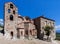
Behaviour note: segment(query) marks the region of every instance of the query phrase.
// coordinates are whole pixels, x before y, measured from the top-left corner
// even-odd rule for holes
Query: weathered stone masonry
[[[29,19],[29,17],[23,17],[19,15],[18,16],[18,11],[17,7],[11,2],[7,2],[9,3],[5,3],[5,9],[4,20],[5,18],[4,24],[4,28],[5,34],[9,33],[7,34],[12,37],[9,38],[15,38],[13,37],[18,38],[23,38],[21,39],[26,38],[31,38],[35,37],[37,32],[36,31],[35,26],[33,20]]]
[[[42,34],[46,32],[44,30],[43,27],[44,27],[48,24],[49,25],[55,27],[54,22],[55,24],[55,21],[44,17],[42,16],[38,17],[34,19],[33,20],[28,17],[29,16],[23,17],[20,15],[18,15],[18,8],[11,2],[7,2],[9,3],[5,3],[4,10],[5,8],[4,19],[4,26],[5,36],[6,34],[10,37],[9,38],[13,39],[11,38],[18,38],[22,39],[27,38],[29,39],[36,38],[36,37],[40,39],[44,39],[43,38],[45,35]],[[52,30],[51,32],[51,36],[54,40],[55,36],[55,30]]]
[[[46,25],[54,27],[54,29],[52,30],[50,35],[52,39],[55,39],[56,35],[54,34],[56,34],[55,29],[55,21],[51,19],[47,18],[43,16],[39,16],[41,17],[38,17],[32,20],[34,20],[35,27],[36,25],[37,33],[37,38],[42,39],[45,37],[46,37],[45,34],[44,28]],[[44,35],[43,36],[43,34],[44,34]]]

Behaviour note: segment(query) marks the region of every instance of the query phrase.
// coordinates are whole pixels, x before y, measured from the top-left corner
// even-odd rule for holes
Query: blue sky
[[[38,17],[39,16],[43,15],[48,18],[54,19],[55,21],[55,25],[58,30],[60,30],[60,0],[0,0],[0,19],[3,19],[4,17],[4,3],[8,2],[12,2],[16,5],[18,9],[18,13],[22,16],[28,16],[33,19],[34,18]]]

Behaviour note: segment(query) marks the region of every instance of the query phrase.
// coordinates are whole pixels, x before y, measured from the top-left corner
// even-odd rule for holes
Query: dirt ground
[[[60,41],[53,42],[49,42],[36,39],[31,40],[25,39],[6,39],[1,33],[0,35],[0,44],[58,44],[60,43]],[[58,43],[56,43],[56,42],[57,42]]]

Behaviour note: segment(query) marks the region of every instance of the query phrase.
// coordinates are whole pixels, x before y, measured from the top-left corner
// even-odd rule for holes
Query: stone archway
[[[13,31],[10,32],[11,38],[12,40],[13,38]]]
[[[28,38],[29,36],[28,30],[25,30],[25,38]]]

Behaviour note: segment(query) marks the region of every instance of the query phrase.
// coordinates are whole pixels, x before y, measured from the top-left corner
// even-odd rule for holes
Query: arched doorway
[[[17,38],[20,38],[20,32],[18,27],[17,30]]]
[[[11,36],[11,39],[13,39],[13,31],[10,32]]]
[[[25,37],[28,38],[29,37],[28,30],[25,30]]]

